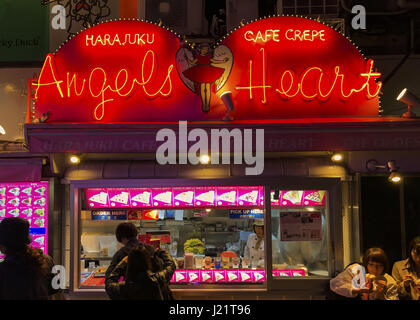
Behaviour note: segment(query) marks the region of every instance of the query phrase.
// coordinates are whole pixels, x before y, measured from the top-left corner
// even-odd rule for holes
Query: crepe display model
[[[151,193],[146,191],[145,191],[131,198],[132,202],[135,201],[140,202],[144,204],[149,204],[150,202],[150,197]]]
[[[35,209],[35,214],[39,216],[44,216],[44,209]]]
[[[178,282],[184,280],[185,278],[183,274],[176,272],[175,275],[176,282]]]
[[[18,196],[20,193],[20,188],[16,187],[18,188],[13,188],[9,190],[9,193],[14,194],[12,195]]]
[[[248,202],[255,203],[257,202],[258,194],[258,190],[254,190],[254,191],[246,193],[246,194],[240,196],[239,199],[240,200],[246,201]]]
[[[226,202],[235,203],[236,197],[236,191],[229,191],[231,192],[224,193],[219,196],[219,200],[225,201]]]
[[[109,200],[111,201],[121,203],[126,205],[128,203],[129,193],[127,192],[121,192],[121,193],[114,196]]]
[[[231,272],[229,272],[227,273],[228,279],[229,281],[233,281],[237,279],[238,277],[235,273]]]
[[[25,198],[27,199],[23,199],[22,202],[24,204],[30,206],[32,201],[32,198]]]
[[[240,272],[241,277],[242,281],[246,281],[250,279],[251,278],[249,274],[246,272]]]
[[[0,198],[0,206],[5,206],[5,198]]]
[[[194,272],[190,272],[192,273],[189,273],[189,281],[192,282],[198,279],[198,274]]]
[[[202,272],[202,279],[204,282],[210,279],[211,278],[211,274],[210,276],[207,272]]]
[[[46,202],[45,198],[42,198],[37,200],[33,203],[36,205],[44,206]]]
[[[6,209],[2,209],[1,211],[0,209],[0,217],[5,217],[5,215]]]
[[[25,189],[21,191],[24,193],[28,195],[31,195],[32,189],[32,187],[27,187],[29,188],[25,188]]]
[[[108,194],[104,192],[99,193],[89,198],[90,201],[98,203],[105,205],[107,204],[107,200]]]
[[[30,208],[31,209],[26,209],[22,211],[22,214],[26,215],[28,217],[32,216],[32,209]]]
[[[153,199],[167,204],[171,204],[172,200],[172,192],[170,191],[168,191],[163,193],[157,194],[157,195],[153,197]]]
[[[44,245],[44,237],[42,236],[43,237],[39,237],[34,240],[34,242],[38,243],[40,245]]]
[[[15,217],[19,216],[19,209],[15,209],[8,211],[9,214]]]
[[[256,281],[258,281],[264,278],[264,274],[263,276],[262,274],[258,272],[254,272],[254,277]]]
[[[187,192],[183,192],[175,196],[175,199],[192,205],[193,199],[194,192],[192,191],[185,191]]]
[[[42,219],[38,218],[34,223],[36,225],[40,227],[44,227],[44,219]]]
[[[284,194],[283,195],[283,199],[286,200],[290,201],[293,204],[297,204],[301,202],[301,196],[302,192],[300,191],[289,191]]]
[[[314,202],[321,203],[322,201],[323,196],[324,192],[320,192],[322,191],[318,192],[313,192],[309,194],[304,197],[305,200],[309,200]]]
[[[35,192],[39,193],[40,195],[44,195],[44,193],[46,189],[45,187],[41,187],[36,189],[35,188]]]
[[[3,195],[4,196],[6,192],[6,188],[4,187],[2,188],[0,188],[0,195]]]
[[[8,202],[10,205],[17,206],[19,205],[19,198],[15,198],[9,201]]]
[[[209,191],[204,193],[203,193],[197,196],[196,195],[196,200],[205,201],[203,202],[213,203],[214,201],[215,195],[214,191]]]
[[[216,281],[220,281],[224,280],[224,275],[221,273],[216,271],[214,272]]]

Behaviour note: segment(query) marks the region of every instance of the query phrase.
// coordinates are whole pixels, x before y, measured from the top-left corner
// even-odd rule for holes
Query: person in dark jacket
[[[117,241],[125,245],[115,253],[109,266],[105,274],[107,280],[111,273],[115,268],[119,262],[123,260],[128,254],[131,249],[135,247],[142,246],[146,247],[146,248],[152,256],[154,253],[154,247],[150,245],[142,243],[137,239],[138,231],[135,225],[129,222],[125,222],[119,224],[116,229],[115,233]],[[152,265],[154,271],[157,271],[162,266],[155,263]]]
[[[111,273],[106,282],[106,290],[111,299],[116,300],[167,300],[173,298],[168,284],[174,273],[176,267],[172,258],[166,250],[158,249],[155,254],[163,261],[162,271],[152,272],[152,258],[145,246],[137,247],[131,249],[127,257],[122,260]],[[118,281],[125,276],[124,281]]]
[[[42,250],[29,247],[32,239],[29,234],[29,222],[21,218],[6,218],[0,222],[0,251],[6,255],[4,261],[0,263],[0,300],[46,300],[60,291],[52,289],[52,280],[54,276],[52,273],[53,261],[50,256],[43,254]]]

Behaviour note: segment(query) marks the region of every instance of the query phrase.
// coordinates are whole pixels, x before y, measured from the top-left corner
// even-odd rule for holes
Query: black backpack
[[[343,296],[338,294],[331,290],[330,286],[330,282],[329,280],[326,284],[324,289],[325,293],[325,299],[328,300],[361,300],[361,298],[358,294],[356,297],[351,297],[353,298]],[[350,265],[356,264],[360,264],[360,262],[353,262],[349,264],[343,269],[343,271],[347,269]]]

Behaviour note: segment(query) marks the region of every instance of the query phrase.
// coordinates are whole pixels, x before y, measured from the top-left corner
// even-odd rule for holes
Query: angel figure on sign
[[[203,43],[198,46],[197,52],[193,52],[187,47],[183,47],[179,49],[176,55],[176,63],[178,72],[182,80],[187,87],[194,92],[200,95],[202,103],[202,111],[206,113],[210,111],[210,105],[212,85],[214,83],[216,87],[215,89],[216,93],[225,83],[230,73],[233,62],[233,56],[231,51],[228,47],[223,45],[219,46],[213,51],[210,50],[210,46],[206,43]]]

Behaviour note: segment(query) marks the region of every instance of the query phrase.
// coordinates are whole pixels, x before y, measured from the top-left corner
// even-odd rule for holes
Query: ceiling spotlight
[[[210,161],[210,157],[206,154],[202,155],[201,155],[199,159],[201,164],[208,164]]]
[[[0,133],[1,135],[5,135],[6,133],[6,132],[3,126],[0,125]]]
[[[331,156],[332,161],[337,162],[341,162],[343,159],[343,155],[339,153],[334,153],[336,154],[333,154],[332,158]]]
[[[71,155],[69,159],[71,164],[72,164],[76,165],[80,163],[80,157],[76,155]]]
[[[371,159],[366,162],[366,167],[369,172],[376,172],[378,168],[387,169],[390,173],[390,177],[389,175],[388,180],[395,183],[399,183],[402,179],[402,175],[398,173],[399,167],[396,166],[396,162],[393,160],[387,161],[387,163],[383,165],[379,164],[375,159]]]
[[[402,115],[403,117],[410,118],[416,117],[415,112],[414,114],[411,110],[412,108],[420,105],[420,100],[406,88],[401,91],[396,100],[404,103],[407,104],[408,110],[407,112]]]

